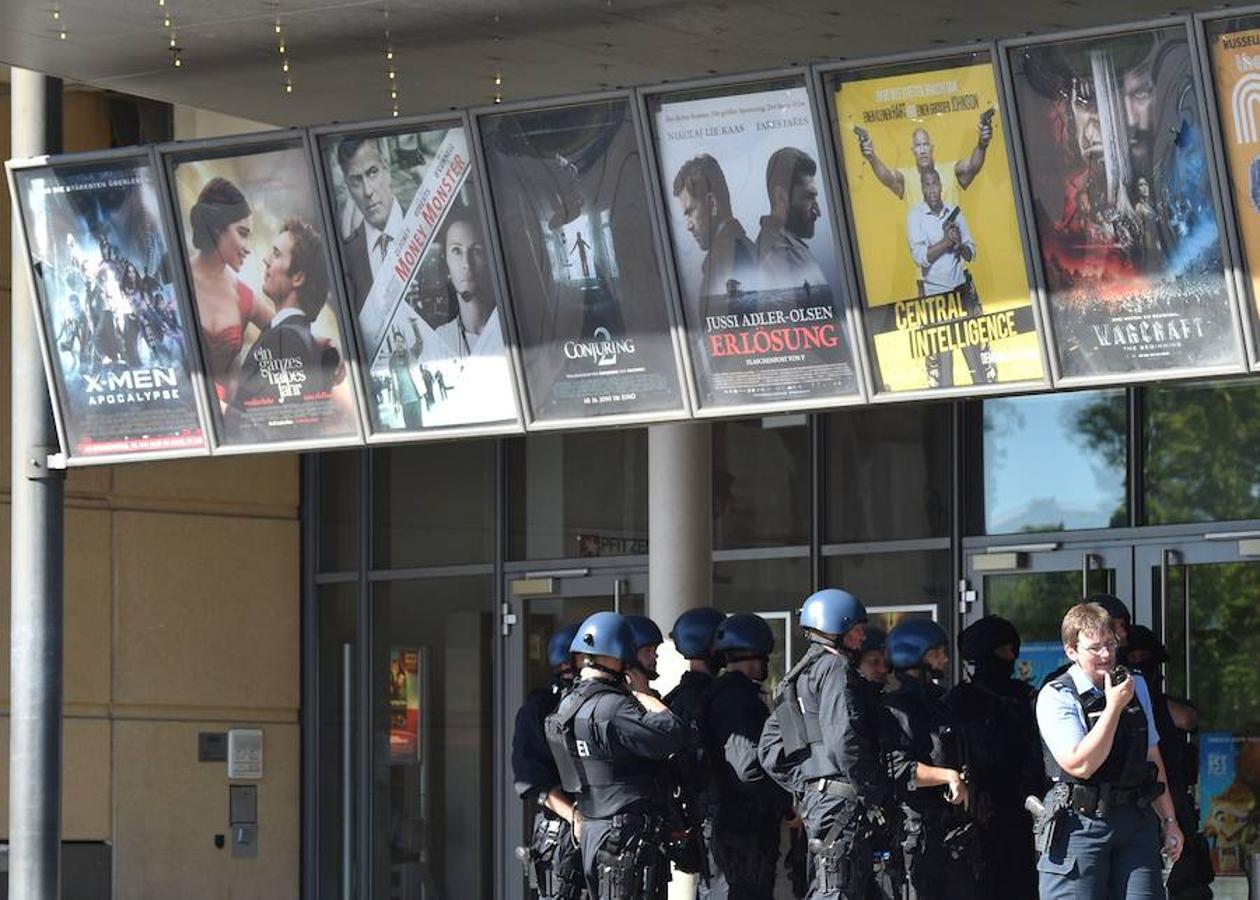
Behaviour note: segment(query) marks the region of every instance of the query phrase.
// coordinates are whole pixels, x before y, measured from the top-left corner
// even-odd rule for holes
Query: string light
[[[390,100],[392,117],[398,117],[400,113],[398,81],[394,49],[392,45],[392,33],[390,23],[390,11],[388,1],[383,10],[384,23],[383,28],[385,66],[387,90]]]
[[[54,7],[51,11],[51,16],[58,29],[58,38],[63,41],[67,39],[67,34],[62,17],[61,11],[59,7]]]
[[[285,94],[291,94],[293,90],[293,84],[291,76],[291,65],[281,17],[280,5],[278,1],[274,5],[274,17],[273,30],[276,37],[278,54],[280,59],[282,76],[281,85]]]
[[[501,104],[503,101],[501,88],[502,88],[503,79],[501,71],[496,71],[494,79],[494,89],[493,104]]]

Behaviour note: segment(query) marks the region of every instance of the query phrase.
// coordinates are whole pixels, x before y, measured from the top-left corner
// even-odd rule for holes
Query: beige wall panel
[[[213,459],[175,460],[137,465],[121,465],[114,469],[114,493],[118,504],[125,505],[128,499],[151,500],[176,500],[230,505],[243,512],[262,507],[270,508],[283,507],[291,508],[295,518],[299,500],[299,457],[295,454],[222,457]]]
[[[121,512],[115,514],[116,580],[116,657],[114,702],[122,704],[296,709],[299,705],[299,527],[297,521],[248,519],[224,516]]]
[[[226,763],[197,763],[197,731],[225,731],[231,725],[222,723],[148,722],[118,719],[114,725],[116,768],[115,896],[132,900],[167,900],[178,897],[284,900],[299,895],[299,729],[297,725],[264,726],[264,779],[258,782],[259,846],[257,859],[231,858]],[[214,835],[223,834],[227,842],[222,850],[214,846]]]
[[[62,825],[63,839],[69,841],[105,841],[111,839],[111,753],[110,722],[105,719],[88,719],[68,718],[63,722],[63,764]],[[8,809],[8,768],[6,764],[0,768],[0,808]],[[0,750],[7,759],[11,720],[4,716],[0,721]],[[0,816],[0,839],[8,840],[8,815]]]
[[[63,661],[64,699],[67,704],[106,704],[110,702],[111,620],[111,547],[110,514],[107,510],[70,509],[66,511],[66,546],[64,564],[64,593],[65,637]],[[4,503],[0,535],[0,603],[0,702],[8,706],[10,685],[9,654],[10,629],[9,574],[10,554],[10,506]]]

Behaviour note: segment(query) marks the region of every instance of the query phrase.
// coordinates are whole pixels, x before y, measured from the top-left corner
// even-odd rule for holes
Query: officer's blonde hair
[[[1114,630],[1111,617],[1105,608],[1097,603],[1081,603],[1074,606],[1066,613],[1061,626],[1061,638],[1065,647],[1075,647],[1081,635],[1091,635],[1103,638],[1114,638]]]

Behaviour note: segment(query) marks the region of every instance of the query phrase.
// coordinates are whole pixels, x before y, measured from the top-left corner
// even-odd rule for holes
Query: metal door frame
[[[504,574],[499,608],[500,678],[501,712],[497,726],[502,746],[510,747],[516,712],[525,699],[525,629],[521,627],[530,601],[604,596],[643,595],[646,610],[648,595],[648,570],[646,561],[624,558],[579,560],[562,567],[546,568],[513,566]],[[519,812],[521,800],[515,795],[509,751],[499,754],[500,777],[496,780],[502,786],[495,799],[495,817],[499,839],[497,844],[506,860],[501,886],[502,900],[525,900],[524,880],[512,851],[527,841]],[[516,593],[523,584],[528,592]]]
[[[1129,604],[1136,621],[1150,621],[1149,592],[1144,601],[1134,595],[1134,542],[1130,540],[1074,542],[1047,540],[1016,544],[995,544],[984,547],[968,547],[963,550],[963,579],[960,583],[958,608],[960,628],[964,628],[985,614],[983,583],[987,575],[1029,574],[1080,571],[1082,582],[1082,597],[1088,593],[1086,581],[1090,572],[1110,568],[1115,570],[1114,593]]]

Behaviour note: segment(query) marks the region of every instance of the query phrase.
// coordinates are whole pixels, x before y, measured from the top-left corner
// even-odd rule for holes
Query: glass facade
[[[712,423],[713,605],[766,616],[778,640],[771,676],[778,679],[803,649],[794,617],[803,595],[822,585],[841,585],[864,599],[875,622],[888,626],[906,616],[933,616],[951,631],[987,612],[1008,616],[1021,628],[1026,646],[1019,671],[1035,682],[1055,656],[1061,614],[1085,593],[1109,589],[1131,604],[1137,621],[1154,627],[1169,647],[1168,688],[1199,702],[1205,726],[1239,735],[1256,734],[1254,643],[1232,638],[1259,631],[1254,598],[1260,563],[1248,561],[1236,535],[1260,534],[1260,475],[1248,437],[1260,391],[1250,382],[1218,382],[842,410],[820,415],[760,417]],[[394,447],[310,457],[307,467],[309,614],[314,622],[307,707],[313,710],[315,773],[306,783],[318,810],[311,848],[318,857],[318,896],[333,896],[349,858],[352,880],[369,896],[497,896],[521,877],[509,850],[523,839],[522,807],[512,793],[505,754],[518,698],[546,684],[545,639],[556,626],[602,608],[652,611],[647,584],[649,470],[644,428]],[[347,778],[355,825],[349,844],[342,814]]]

